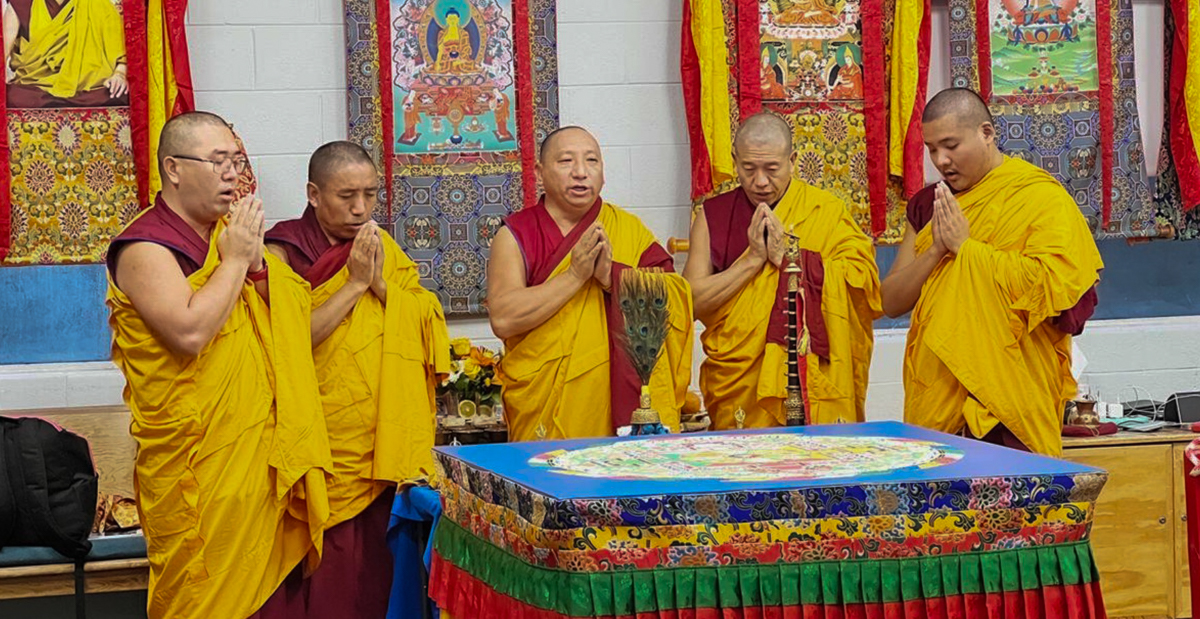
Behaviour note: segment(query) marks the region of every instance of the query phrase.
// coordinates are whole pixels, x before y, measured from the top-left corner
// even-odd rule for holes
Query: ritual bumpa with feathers
[[[620,341],[641,383],[639,407],[633,411],[631,419],[631,435],[667,434],[668,430],[661,422],[660,414],[651,406],[650,381],[653,370],[662,354],[669,325],[669,313],[665,275],[659,268],[635,269],[623,271],[618,287],[620,309],[624,322],[624,328],[620,335]]]
[[[787,278],[787,302],[788,334],[787,338],[788,378],[787,396],[784,402],[787,426],[797,426],[806,425],[805,406],[801,384],[800,361],[807,355],[809,344],[809,333],[802,317],[798,312],[798,304],[803,303],[804,291],[800,284],[802,269],[800,262],[801,254],[797,237],[787,233],[788,247],[785,254],[785,267],[783,271]]]

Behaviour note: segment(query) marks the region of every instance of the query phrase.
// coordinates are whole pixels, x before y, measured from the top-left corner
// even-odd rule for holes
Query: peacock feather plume
[[[624,321],[624,330],[621,334],[620,340],[643,386],[648,385],[654,368],[663,351],[669,324],[669,314],[665,276],[660,269],[629,269],[622,274],[619,289],[620,308]]]

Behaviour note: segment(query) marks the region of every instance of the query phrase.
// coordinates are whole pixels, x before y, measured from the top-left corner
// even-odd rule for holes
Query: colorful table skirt
[[[435,534],[430,595],[456,619],[593,617],[646,618],[1071,618],[1105,617],[1096,570],[1088,540],[1096,499],[1108,476],[1101,470],[890,422],[720,433],[443,447],[434,450],[443,481],[443,518]]]

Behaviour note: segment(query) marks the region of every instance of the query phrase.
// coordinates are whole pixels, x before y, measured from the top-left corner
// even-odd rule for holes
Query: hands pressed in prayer
[[[781,264],[785,249],[783,239],[783,227],[782,223],[768,205],[760,202],[752,218],[751,223],[747,231],[749,256],[759,265],[769,261],[777,267]]]
[[[969,238],[969,224],[956,199],[945,183],[941,182],[935,188],[934,214],[933,223],[934,247],[956,255],[964,242]]]
[[[759,208],[765,210],[765,221],[767,225],[767,242],[768,258],[772,264],[778,268],[781,268],[782,263],[786,249],[786,245],[784,239],[784,227],[782,223],[773,211],[763,203]]]
[[[117,99],[126,95],[129,91],[129,86],[124,65],[120,65],[117,69],[103,84],[109,91],[110,98]]]
[[[233,204],[229,213],[229,223],[218,240],[218,251],[223,261],[235,262],[249,271],[259,271],[263,262],[265,226],[265,221],[262,203],[256,196],[248,196]]]
[[[360,228],[354,240],[347,266],[350,281],[364,287],[370,287],[377,275],[378,267],[376,258],[379,242],[377,229],[371,221]]]
[[[578,278],[580,282],[586,282],[594,276],[599,258],[604,249],[605,242],[602,227],[598,222],[592,224],[576,244],[571,253],[571,264],[568,272]]]
[[[602,228],[599,231],[599,245],[601,249],[599,253],[594,271],[593,276],[601,285],[606,290],[611,290],[612,256],[612,246]]]

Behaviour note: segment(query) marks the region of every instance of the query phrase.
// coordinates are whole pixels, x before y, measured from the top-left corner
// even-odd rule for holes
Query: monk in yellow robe
[[[895,263],[881,287],[885,312],[892,317],[912,311],[904,364],[905,422],[949,433],[958,433],[1046,455],[1060,455],[1064,404],[1077,393],[1071,370],[1071,337],[1081,332],[1096,303],[1095,289],[1103,264],[1087,224],[1071,196],[1050,174],[1024,161],[1002,155],[996,144],[996,131],[985,102],[968,89],[948,89],[931,99],[923,114],[923,133],[930,157],[945,180],[918,193],[909,203],[909,223]]]
[[[783,272],[787,233],[798,238],[801,270],[797,306],[798,328],[801,320],[808,334],[807,346],[797,363],[808,423],[862,422],[873,342],[872,321],[880,315],[879,280],[872,242],[852,219],[843,203],[831,194],[791,177],[796,158],[789,126],[781,117],[765,112],[747,118],[734,137],[734,159],[741,187],[706,201],[693,220],[685,276],[691,284],[696,315],[706,327],[700,337],[706,356],[701,368],[700,387],[714,429],[779,426],[787,423],[783,405],[788,387],[788,278]]]
[[[121,14],[111,0],[9,0],[3,16],[8,106],[16,108],[95,107],[129,105],[124,25]]]
[[[359,145],[343,141],[323,145],[310,157],[307,205],[301,218],[277,223],[266,235],[267,249],[311,283],[313,302],[311,335],[322,404],[333,457],[333,473],[329,483],[330,516],[321,566],[307,579],[297,572],[259,614],[262,618],[381,617],[386,616],[392,580],[392,558],[385,541],[396,485],[432,476],[435,423],[435,377],[449,370],[449,343],[440,300],[420,286],[416,264],[371,220],[379,189],[379,174],[369,154]]]
[[[247,164],[227,123],[213,114],[194,112],[172,118],[162,129],[158,162],[165,184],[153,207],[143,212],[112,242],[108,255],[110,324],[113,331],[113,359],[128,381],[123,396],[133,415],[131,431],[138,443],[135,484],[150,566],[148,616],[152,619],[246,618],[257,610],[307,555],[319,553],[329,511],[325,480],[332,463],[319,400],[308,328],[311,301],[307,284],[265,250],[262,202],[250,197],[234,204],[238,176]]]
[[[488,269],[488,305],[492,330],[504,341],[506,353],[499,367],[510,440],[521,441],[543,438],[577,438],[610,436],[630,424],[633,411],[638,407],[641,385],[617,338],[624,328],[616,292],[623,272],[631,267],[666,271],[669,318],[665,345],[650,378],[651,401],[665,426],[677,433],[691,372],[693,328],[691,297],[686,280],[673,273],[672,258],[637,217],[600,199],[605,171],[599,145],[590,133],[579,127],[563,127],[544,138],[537,167],[545,192],[541,199],[509,217],[493,242]]]

